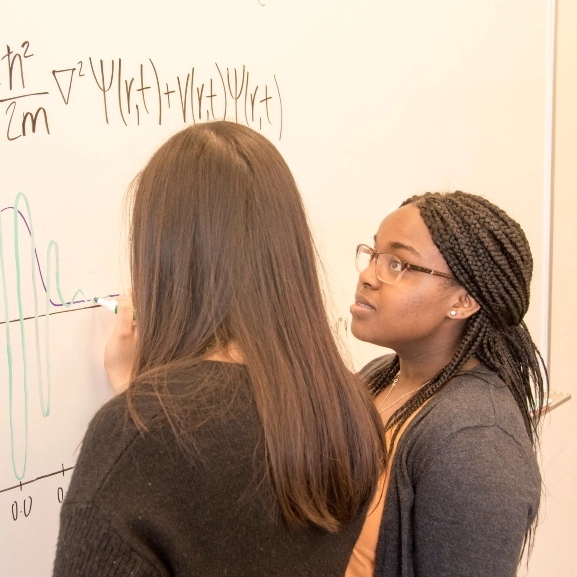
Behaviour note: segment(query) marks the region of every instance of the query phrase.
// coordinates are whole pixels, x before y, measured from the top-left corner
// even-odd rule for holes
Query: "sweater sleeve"
[[[424,459],[416,477],[414,500],[414,574],[419,577],[461,577],[484,576],[506,577],[515,575],[526,533],[536,514],[539,498],[535,490],[535,475],[522,448],[511,436],[497,426],[479,426],[459,430],[450,435],[442,445]]]
[[[63,510],[61,516],[61,525],[57,548],[53,577],[118,577],[122,576],[155,577],[164,577],[167,573],[159,571],[124,541],[110,523],[98,510],[96,506],[84,507],[70,506]]]

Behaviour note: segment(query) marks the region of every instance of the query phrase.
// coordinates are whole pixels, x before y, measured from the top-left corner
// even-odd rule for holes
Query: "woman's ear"
[[[463,320],[468,318],[479,310],[480,306],[476,300],[472,296],[465,292],[464,292],[459,295],[457,300],[450,309],[447,314],[451,319]]]

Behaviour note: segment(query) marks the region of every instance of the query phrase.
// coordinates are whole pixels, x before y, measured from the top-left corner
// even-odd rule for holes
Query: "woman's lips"
[[[355,302],[353,306],[356,306],[360,308],[365,310],[372,311],[376,310],[365,298],[359,295],[355,295]]]

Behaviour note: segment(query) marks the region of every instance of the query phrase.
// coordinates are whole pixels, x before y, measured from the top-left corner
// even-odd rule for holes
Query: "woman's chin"
[[[372,343],[371,332],[367,326],[367,324],[360,319],[356,318],[353,316],[351,321],[350,330],[351,334],[358,340],[360,341]]]
[[[384,335],[375,333],[367,324],[358,319],[353,316],[351,321],[350,332],[357,340],[371,344],[389,349],[392,349],[391,344],[385,341]]]

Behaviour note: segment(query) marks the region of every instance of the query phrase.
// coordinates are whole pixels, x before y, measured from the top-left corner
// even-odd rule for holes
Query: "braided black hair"
[[[434,242],[457,280],[480,305],[480,310],[469,318],[460,344],[451,361],[437,373],[429,383],[392,415],[386,426],[387,430],[393,428],[391,447],[403,423],[421,406],[459,372],[467,361],[474,356],[499,375],[511,391],[523,417],[533,448],[538,443],[540,410],[548,393],[548,379],[543,360],[523,320],[528,308],[533,261],[528,241],[520,225],[498,207],[480,196],[457,191],[453,193],[428,193],[408,198],[401,206],[412,204],[417,206]],[[369,384],[374,395],[388,385],[399,371],[399,359],[398,355],[381,373],[372,376]]]

